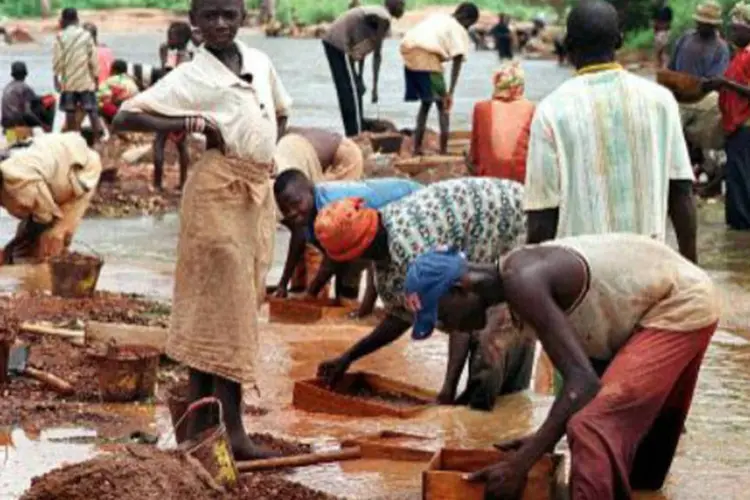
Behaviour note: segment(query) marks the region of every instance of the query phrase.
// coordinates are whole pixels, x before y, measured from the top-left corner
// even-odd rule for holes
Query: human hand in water
[[[288,285],[285,283],[280,282],[277,286],[273,294],[274,297],[284,299],[288,297]]]
[[[485,499],[506,500],[511,500],[520,498],[527,481],[528,470],[523,467],[510,455],[502,461],[496,464],[464,477],[464,479],[470,482],[483,482],[486,484]]]
[[[318,367],[317,376],[322,379],[328,387],[334,387],[339,382],[350,366],[350,363],[344,354],[342,356],[322,362]]]

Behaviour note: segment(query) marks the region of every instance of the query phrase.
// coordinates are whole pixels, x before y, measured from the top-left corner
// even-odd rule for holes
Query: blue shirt
[[[718,37],[712,40],[705,41],[693,30],[678,40],[669,66],[669,70],[687,73],[699,78],[713,78],[723,75],[729,63],[730,53],[727,43]]]
[[[423,185],[407,179],[397,178],[381,178],[361,181],[336,181],[317,183],[314,188],[314,210],[311,215],[309,224],[306,230],[307,242],[317,245],[317,240],[314,234],[314,223],[317,212],[329,204],[344,198],[353,197],[363,198],[367,207],[379,210],[387,205],[421,189]]]

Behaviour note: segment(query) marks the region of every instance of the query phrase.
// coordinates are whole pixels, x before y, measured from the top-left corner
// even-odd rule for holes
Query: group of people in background
[[[719,192],[723,182],[726,187],[725,205],[726,209],[726,222],[733,230],[750,230],[750,129],[748,123],[750,108],[746,98],[750,93],[750,70],[746,56],[750,39],[750,14],[747,4],[740,2],[731,9],[726,37],[721,33],[724,20],[721,5],[712,1],[699,4],[693,16],[696,27],[677,37],[670,55],[669,50],[673,13],[667,1],[657,3],[653,17],[653,23],[657,64],[672,71],[688,75],[701,81],[704,97],[688,102],[680,102],[680,113],[685,136],[688,143],[691,161],[698,173],[704,173],[710,178],[705,193]],[[709,156],[715,151],[725,151],[726,163],[723,169]]]

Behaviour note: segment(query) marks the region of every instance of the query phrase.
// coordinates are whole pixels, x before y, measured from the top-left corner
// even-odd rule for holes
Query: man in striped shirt
[[[668,215],[673,224],[681,253],[691,261],[696,262],[696,213],[692,192],[693,174],[683,134],[677,102],[668,90],[625,70],[615,62],[615,52],[622,44],[617,13],[611,5],[602,1],[591,1],[576,6],[568,16],[566,46],[578,73],[542,101],[538,106],[531,126],[526,175],[525,208],[528,214],[529,243],[535,243],[554,238],[614,232],[639,233],[664,242]]]
[[[60,22],[61,32],[56,36],[53,49],[53,67],[55,79],[55,87],[61,93],[60,102],[60,107],[66,114],[66,130],[80,130],[80,123],[76,115],[78,108],[82,109],[88,115],[94,137],[98,138],[101,132],[98,114],[96,92],[98,85],[99,68],[97,47],[90,33],[79,25],[77,9],[67,8],[62,11]]]

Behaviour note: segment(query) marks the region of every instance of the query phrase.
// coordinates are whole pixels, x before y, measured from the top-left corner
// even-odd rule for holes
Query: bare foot
[[[277,458],[282,456],[280,453],[257,446],[247,435],[243,434],[235,437],[230,437],[230,442],[235,460],[238,461],[249,461],[272,458]]]

